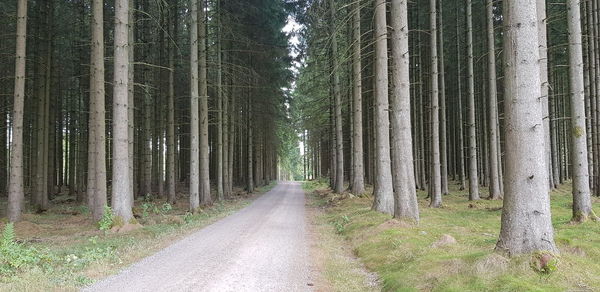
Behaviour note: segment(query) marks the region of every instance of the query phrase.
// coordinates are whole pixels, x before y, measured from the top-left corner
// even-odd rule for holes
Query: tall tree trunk
[[[15,63],[15,76],[14,95],[12,129],[12,139],[10,157],[10,165],[9,188],[7,214],[10,222],[15,222],[20,220],[23,206],[24,195],[23,178],[23,113],[25,94],[25,77],[27,22],[27,0],[18,0],[17,6],[16,56]]]
[[[489,120],[488,124],[489,128],[489,157],[490,161],[489,165],[490,171],[490,177],[489,188],[490,192],[489,197],[491,199],[499,199],[503,196],[500,191],[500,182],[499,175],[500,167],[498,159],[498,140],[499,140],[497,115],[498,117],[497,106],[497,94],[496,71],[495,48],[495,39],[493,17],[493,0],[486,0],[487,28],[488,63],[488,90],[489,112],[488,116]]]
[[[217,200],[221,202],[224,198],[224,190],[223,186],[224,182],[223,175],[224,177],[224,133],[223,135],[224,127],[224,118],[223,107],[224,101],[223,101],[222,78],[222,68],[221,33],[220,1],[217,0],[216,23],[216,28],[217,38],[216,42],[217,66],[216,86],[217,94],[217,147],[217,163],[216,167],[217,175]]]
[[[440,98],[439,102],[440,122],[440,161],[441,191],[443,195],[449,194],[448,183],[448,154],[447,147],[448,149],[447,129],[446,106],[445,66],[444,49],[443,16],[442,8],[443,6],[442,1],[438,1],[439,9],[439,27],[438,31],[439,37],[439,77],[439,86]]]
[[[155,163],[153,160],[152,154],[154,146],[152,134],[152,127],[151,122],[154,115],[152,104],[152,97],[150,81],[150,71],[147,66],[142,69],[144,82],[143,89],[142,101],[143,107],[143,136],[142,140],[143,150],[143,166],[142,170],[143,175],[142,186],[142,195],[150,195],[152,192],[152,182],[153,176],[152,169]],[[146,49],[145,57],[146,61],[149,58],[150,50]]]
[[[476,113],[475,103],[474,80],[473,57],[473,38],[472,15],[472,0],[466,0],[467,41],[467,63],[468,95],[468,108],[469,150],[469,200],[476,200],[480,199],[479,190],[478,169],[477,152]]]
[[[199,113],[198,107],[199,97],[199,82],[198,78],[199,74],[198,70],[199,64],[198,55],[199,43],[198,35],[199,21],[198,16],[202,15],[198,10],[198,0],[190,0],[190,15],[191,19],[190,28],[190,84],[191,90],[190,97],[191,97],[190,116],[190,176],[189,180],[190,184],[189,190],[190,194],[189,203],[190,212],[195,212],[198,208],[200,204],[200,198],[199,155],[199,121],[198,117]]]
[[[394,213],[394,199],[392,182],[391,167],[389,129],[388,80],[387,34],[386,13],[386,9],[385,0],[375,0],[375,80],[375,128],[376,152],[375,173],[374,178],[375,182],[374,189],[374,200],[373,209],[390,215]]]
[[[122,219],[124,223],[128,223],[133,218],[131,197],[133,196],[129,193],[130,188],[129,175],[129,142],[128,129],[129,125],[128,120],[128,89],[129,77],[128,20],[129,0],[115,0],[114,62],[113,119],[112,183],[112,205],[114,214]]]
[[[583,73],[583,56],[581,27],[580,4],[580,0],[568,0],[567,5],[568,11],[567,11],[569,38],[569,70],[571,97],[571,126],[572,130],[571,137],[572,148],[571,150],[573,178],[572,192],[573,196],[573,216],[572,221],[579,222],[585,222],[588,218],[597,219],[592,209],[591,197],[589,183],[589,177],[587,155],[587,139],[585,123],[585,111]]]
[[[431,141],[430,145],[431,153],[431,162],[430,160],[431,174],[430,182],[431,198],[430,207],[436,208],[441,207],[442,200],[441,185],[440,147],[439,124],[439,90],[438,83],[439,81],[437,43],[437,0],[430,0],[430,32],[431,76],[430,85],[431,102],[430,106],[431,110]]]
[[[255,177],[254,168],[254,155],[253,146],[254,142],[253,131],[253,125],[252,123],[254,119],[252,115],[251,89],[248,89],[247,112],[247,164],[247,193],[253,193],[255,184],[254,183],[254,175]]]
[[[88,175],[87,186],[88,206],[92,213],[93,220],[100,220],[104,212],[104,208],[107,202],[106,195],[106,185],[105,138],[105,103],[104,48],[103,19],[103,0],[94,0],[92,8],[93,15],[92,20],[92,42],[90,84],[90,110],[88,148]]]
[[[419,212],[416,191],[412,147],[411,121],[410,82],[409,48],[408,39],[409,34],[408,27],[408,9],[406,0],[393,0],[391,9],[392,43],[392,54],[394,62],[393,73],[393,80],[394,88],[391,102],[392,106],[391,122],[392,130],[392,173],[395,199],[394,218],[405,219],[419,221]]]
[[[175,203],[176,199],[175,180],[175,108],[174,103],[175,97],[174,80],[175,63],[174,48],[176,44],[174,44],[170,40],[167,45],[168,51],[169,65],[169,86],[168,90],[167,129],[167,169],[166,173],[167,189],[167,202],[171,203]],[[169,15],[174,19],[178,18],[177,11],[177,1],[175,0],[172,4],[172,13]],[[175,28],[175,24],[168,24],[171,31],[170,35],[176,34]]]
[[[594,160],[592,127],[594,118],[592,108],[595,108],[595,104],[592,102],[593,96],[591,89],[591,74],[590,65],[592,60],[593,50],[590,54],[590,31],[588,27],[590,23],[590,18],[586,16],[590,8],[587,0],[582,2],[582,35],[584,36],[583,41],[583,54],[585,98],[586,129],[587,141],[588,162],[589,184],[592,189],[595,185],[594,168],[593,169]],[[552,173],[555,186],[558,182],[556,179],[557,170],[556,159],[556,144],[554,116],[554,105],[555,101],[550,98],[549,103],[551,117],[550,122],[551,142],[552,164]],[[555,95],[555,90],[551,88],[553,98]],[[550,77],[555,81],[555,75]]]
[[[536,3],[528,0],[515,0],[503,3],[505,25],[504,40],[504,48],[505,96],[510,97],[505,104],[506,144],[511,146],[506,153],[505,195],[501,223],[501,230],[496,249],[514,255],[543,250],[558,252],[555,245],[551,217],[547,167],[545,162],[543,118],[543,107],[541,97],[539,59]]]
[[[336,154],[335,167],[335,174],[336,176],[334,189],[335,193],[342,193],[344,190],[344,165],[343,142],[342,117],[342,109],[341,111],[342,103],[341,98],[339,72],[340,68],[338,60],[338,52],[335,22],[336,10],[334,0],[329,0],[331,20],[331,44],[333,68],[332,67],[333,83],[334,105],[335,129],[336,144],[335,147]]]
[[[464,127],[462,107],[462,78],[461,55],[462,49],[460,43],[460,35],[459,14],[460,16],[458,5],[457,7],[456,28],[456,32],[457,70],[457,101],[458,123],[458,135],[459,139],[458,144],[458,150],[459,157],[457,158],[459,167],[460,190],[464,190],[466,187],[465,160],[464,147]]]
[[[229,97],[229,91],[225,92],[222,88],[221,93],[223,96],[223,107],[222,111],[223,121],[222,127],[223,137],[223,185],[224,197],[227,198],[230,196],[230,192],[229,161],[230,160],[229,153],[230,146],[229,135],[230,112]],[[224,53],[222,59],[221,65],[223,63],[227,64],[227,54]],[[227,79],[222,81],[222,86],[227,84]],[[220,69],[223,70],[223,68]]]
[[[595,49],[592,57],[594,66],[593,78],[595,86],[595,90],[593,102],[596,104],[596,109],[595,132],[599,134],[596,135],[597,139],[592,152],[600,154],[600,117],[600,93],[600,42],[599,38],[600,32],[600,11],[599,7],[600,3],[598,0],[590,0],[591,8],[593,12],[593,18],[589,21],[593,21],[592,29],[590,29],[591,40],[594,44]],[[594,163],[594,172],[597,178],[600,178],[600,163]],[[594,190],[596,196],[600,196],[600,179],[596,179],[596,186]]]
[[[554,188],[553,178],[551,174],[552,168],[550,141],[549,118],[549,109],[548,102],[549,90],[548,67],[547,27],[546,29],[547,22],[546,13],[546,0],[536,0],[537,8],[538,33],[539,51],[540,57],[539,61],[540,73],[541,99],[543,107],[544,146],[545,159],[548,175],[548,182],[550,187]]]
[[[229,140],[230,144],[228,148],[228,157],[229,155],[228,164],[228,189],[227,194],[233,194],[233,188],[234,180],[233,182],[234,174],[233,170],[234,168],[234,162],[235,156],[234,158],[235,136],[235,124],[240,122],[239,114],[235,116],[236,111],[235,94],[230,94],[231,98],[230,109],[229,130],[228,129],[229,135]],[[234,82],[232,77],[231,82],[232,83]],[[241,158],[238,159],[241,160]]]
[[[50,33],[46,33],[42,38],[43,45],[38,49],[37,56],[37,60],[39,65],[38,73],[35,79],[35,86],[37,101],[37,112],[35,130],[35,145],[36,149],[35,162],[35,178],[33,181],[33,186],[32,202],[37,212],[45,211],[47,208],[44,203],[47,194],[46,190],[48,182],[46,174],[48,166],[45,159],[48,149],[47,133],[49,120],[46,110],[48,103],[46,89],[48,85],[47,80],[47,75],[49,71],[47,69],[50,65],[48,50],[50,49],[48,37]],[[43,27],[48,27],[48,21],[49,19],[47,2],[43,2],[39,4],[39,14]]]
[[[200,185],[200,204],[207,205],[211,203],[209,171],[209,143],[208,130],[209,126],[208,103],[207,76],[207,60],[206,37],[206,29],[204,8],[204,0],[200,0],[200,3],[198,11],[198,32],[199,54],[199,95],[200,101],[199,105],[200,109],[200,153],[200,163],[199,167]]]
[[[134,72],[135,67],[134,65],[135,57],[134,59],[135,47],[135,17],[134,0],[129,0],[129,10],[128,14],[129,22],[128,36],[129,44],[129,53],[128,60],[129,58],[128,85],[128,123],[129,121],[128,132],[129,141],[128,145],[129,157],[129,194],[133,197],[129,198],[133,208],[134,198],[133,199],[134,191],[134,185],[135,181],[134,176],[134,164],[135,118],[135,77]]]
[[[362,76],[361,53],[361,15],[360,10],[361,8],[360,1],[357,1],[354,6],[353,17],[353,60],[352,65],[353,87],[353,128],[352,159],[353,173],[351,187],[352,185],[352,192],[356,194],[361,194],[365,192],[364,175],[363,140],[362,103]]]

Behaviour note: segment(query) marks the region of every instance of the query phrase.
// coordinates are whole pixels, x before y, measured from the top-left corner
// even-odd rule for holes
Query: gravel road
[[[299,183],[283,182],[259,198],[250,205],[236,213],[198,231],[153,255],[142,260],[115,275],[109,277],[83,290],[86,291],[312,291],[311,276],[305,217],[305,197]]]

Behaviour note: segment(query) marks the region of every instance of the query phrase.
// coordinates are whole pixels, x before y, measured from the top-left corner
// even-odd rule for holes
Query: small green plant
[[[167,213],[173,209],[172,205],[168,203],[165,203],[160,206],[160,208],[155,204],[151,202],[146,202],[142,204],[142,218],[149,217],[150,213],[154,213],[156,215],[163,215]]]
[[[187,224],[191,223],[193,220],[193,214],[190,212],[186,212],[184,216],[183,217],[184,222]]]
[[[114,216],[112,210],[109,206],[105,206],[103,215],[101,219],[98,223],[98,228],[103,231],[107,231],[112,228],[114,221]]]
[[[345,231],[345,227],[350,221],[349,217],[345,215],[343,215],[339,220],[335,220],[333,223],[333,224],[336,229],[337,233],[341,234],[342,233]]]
[[[168,203],[164,203],[161,208],[162,213],[167,213],[173,209],[172,205]]]
[[[120,261],[116,252],[116,248],[113,246],[100,243],[97,236],[87,239],[91,246],[85,247],[84,251],[78,254],[69,254],[64,257],[64,262],[68,265],[78,268],[81,268],[86,266],[93,262],[99,261],[103,259],[112,259],[118,261]]]
[[[40,263],[45,258],[42,253],[35,249],[27,247],[20,243],[16,242],[14,227],[13,223],[7,223],[2,233],[2,237],[0,243],[0,275],[12,275],[24,267],[34,265]]]
[[[3,247],[8,246],[10,246],[16,244],[15,241],[15,234],[14,227],[13,223],[7,223],[2,234],[2,240],[1,244]]]
[[[142,218],[144,218],[148,217],[151,210],[153,209],[154,205],[153,203],[146,202],[144,203],[143,203],[141,207],[142,207]]]

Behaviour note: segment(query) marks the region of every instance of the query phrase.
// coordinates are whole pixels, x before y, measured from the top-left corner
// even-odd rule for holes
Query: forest
[[[89,286],[91,291],[164,289],[230,292],[217,282],[197,286],[163,286],[119,273],[121,268],[153,259],[151,255],[197,237],[204,243],[172,263],[174,268],[186,260],[213,261],[197,250],[223,252],[216,243],[229,241],[210,228],[231,222],[219,231],[231,230],[238,246],[223,257],[243,256],[258,242],[282,261],[268,270],[278,275],[315,261],[311,275],[299,273],[263,286],[251,286],[268,272],[241,276],[243,291],[313,291],[354,291],[373,290],[396,291],[498,290],[505,291],[593,291],[600,287],[600,219],[593,210],[600,202],[600,0],[481,0],[475,1],[333,0],[1,0],[0,5],[0,161],[0,290],[75,290]],[[334,250],[345,255],[348,263],[334,259]],[[357,283],[372,272],[377,281]],[[238,257],[214,265],[240,263]],[[238,238],[260,238],[239,244]],[[255,263],[249,271],[267,269]],[[349,254],[339,250],[343,245],[352,250]],[[114,273],[116,280],[101,280]],[[156,273],[155,279],[172,276]],[[331,276],[332,267],[342,272]]]

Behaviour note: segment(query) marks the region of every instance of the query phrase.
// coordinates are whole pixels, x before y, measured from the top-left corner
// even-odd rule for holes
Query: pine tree
[[[391,41],[394,63],[392,71],[394,88],[391,99],[392,149],[392,171],[395,199],[394,218],[405,219],[419,221],[419,213],[414,174],[412,135],[411,134],[411,105],[409,68],[408,17],[407,0],[393,0],[391,8],[391,18],[392,34]]]
[[[375,172],[374,199],[373,209],[390,215],[394,213],[394,201],[391,170],[391,163],[389,137],[388,82],[387,32],[385,0],[375,0],[375,94],[375,116],[376,162]]]
[[[13,113],[13,120],[10,163],[9,190],[8,200],[9,200],[7,213],[10,222],[16,222],[20,220],[22,213],[24,196],[23,177],[23,114],[25,94],[25,73],[26,51],[27,25],[27,0],[18,0],[17,17],[16,48],[15,75]]]
[[[129,58],[128,37],[129,5],[128,0],[116,0],[115,5],[115,29],[114,46],[115,50],[114,57],[113,106],[113,149],[112,153],[113,157],[112,170],[112,208],[115,215],[121,218],[123,223],[129,223],[133,216],[131,199],[134,197],[129,193],[130,189],[129,177],[129,159],[128,106]]]
[[[500,235],[496,249],[512,255],[527,253],[542,250],[556,252],[550,209],[548,181],[545,160],[543,118],[543,105],[538,97],[541,96],[540,79],[537,22],[531,23],[537,19],[536,3],[525,0],[518,0],[503,3],[503,15],[505,20],[504,49],[505,95],[511,97],[511,102],[505,102],[506,143],[512,147],[506,149],[505,193]]]

